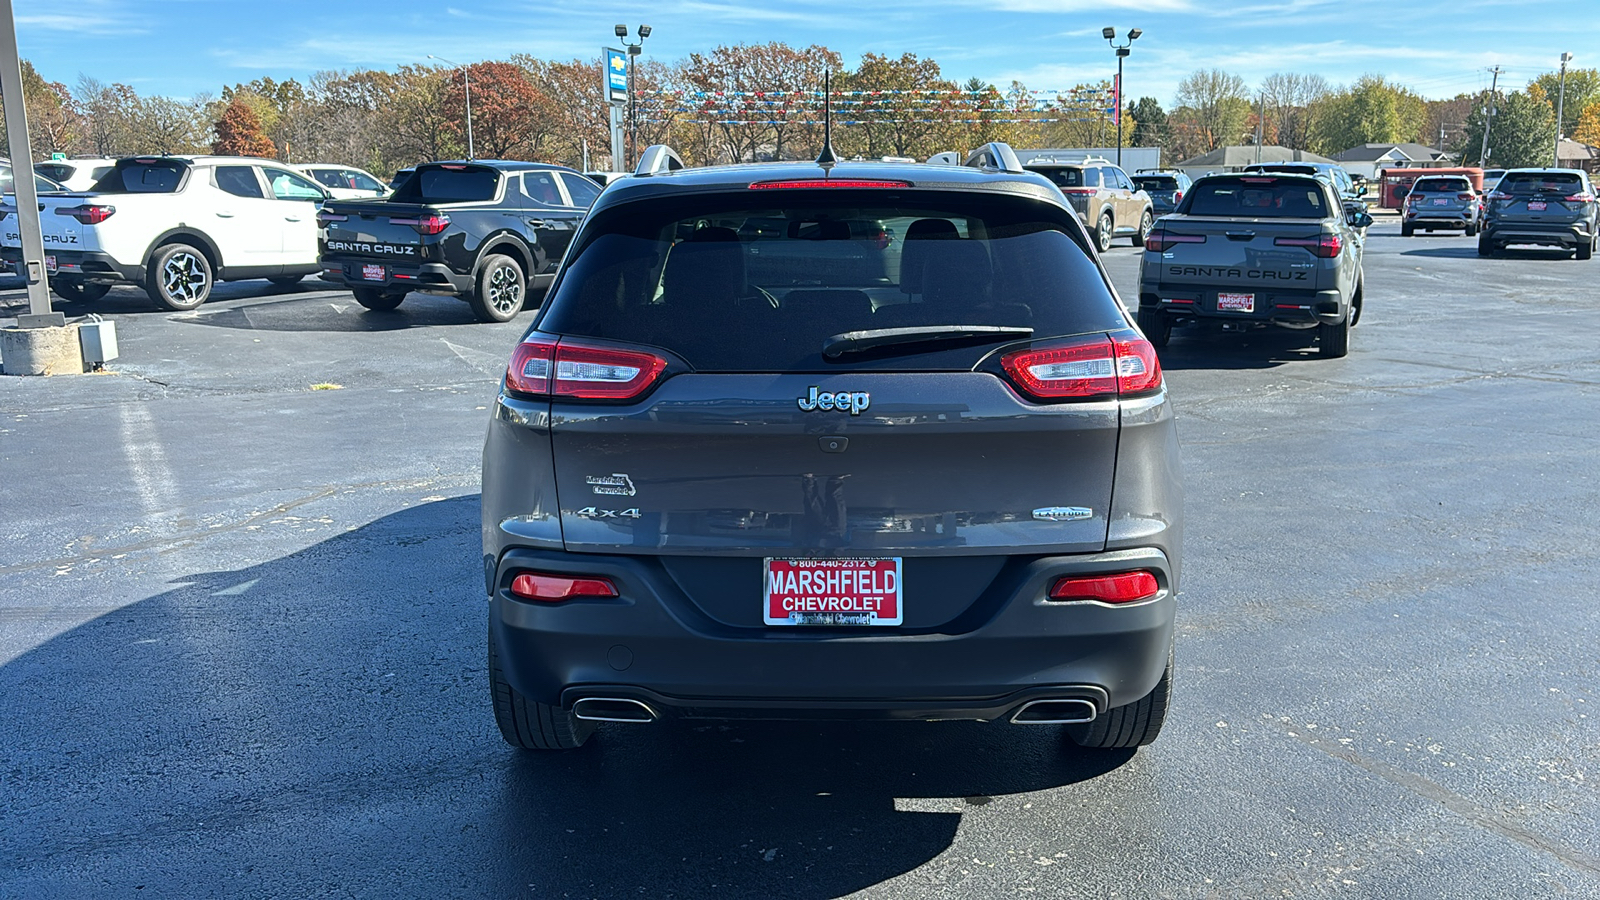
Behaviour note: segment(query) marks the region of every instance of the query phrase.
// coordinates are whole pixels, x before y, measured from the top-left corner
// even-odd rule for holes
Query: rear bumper
[[[51,275],[68,277],[91,283],[125,283],[142,284],[145,279],[146,270],[144,265],[124,265],[105,253],[94,251],[47,251],[46,256],[55,256],[57,265],[56,269]],[[21,263],[21,248],[0,248],[0,257],[14,270],[19,270]]]
[[[1174,317],[1223,323],[1236,323],[1240,328],[1276,325],[1289,328],[1303,328],[1318,324],[1338,324],[1347,316],[1349,304],[1338,291],[1278,291],[1254,290],[1255,308],[1250,312],[1218,309],[1218,293],[1252,293],[1251,289],[1218,289],[1213,286],[1194,287],[1154,286],[1146,284],[1141,291],[1140,306],[1146,308],[1158,308]]]
[[[355,287],[420,291],[457,295],[468,293],[475,288],[473,275],[459,273],[442,263],[398,264],[386,259],[323,257],[321,264],[321,277],[323,281]],[[381,276],[368,278],[366,267],[370,266],[382,266]]]
[[[1406,224],[1426,228],[1465,228],[1467,224],[1475,220],[1476,216],[1473,212],[1465,210],[1457,211],[1430,211],[1425,214],[1407,215],[1405,219]]]
[[[1589,243],[1594,239],[1594,232],[1586,222],[1546,225],[1489,221],[1485,226],[1485,240],[1508,244],[1534,244],[1552,246],[1576,246]]]
[[[643,700],[666,715],[693,717],[963,719],[1001,719],[1031,699],[1084,698],[1101,710],[1134,702],[1153,689],[1165,667],[1173,631],[1176,585],[1166,556],[1146,549],[1033,559],[1000,576],[973,608],[993,608],[982,622],[953,621],[935,632],[905,633],[895,629],[729,627],[706,617],[651,558],[524,550],[509,551],[498,566],[489,617],[506,679],[520,692],[537,701],[567,707],[583,697],[625,697]],[[1164,590],[1153,600],[1120,607],[1094,603],[1058,603],[1045,600],[1049,586],[1061,575],[1135,570],[1154,570]],[[605,575],[616,583],[622,597],[547,604],[516,600],[507,589],[517,570],[527,569]],[[751,604],[760,604],[759,585],[753,585]]]

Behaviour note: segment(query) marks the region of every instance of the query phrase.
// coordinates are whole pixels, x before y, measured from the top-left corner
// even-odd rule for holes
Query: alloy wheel
[[[203,298],[209,277],[202,262],[194,253],[180,252],[169,257],[163,267],[163,288],[168,297],[178,302],[191,303]]]
[[[519,271],[512,265],[500,265],[493,270],[488,281],[488,299],[490,307],[503,314],[516,310],[521,305],[523,288]]]

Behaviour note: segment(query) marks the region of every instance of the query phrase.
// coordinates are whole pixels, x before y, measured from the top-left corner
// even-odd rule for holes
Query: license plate
[[[386,270],[383,265],[371,264],[363,265],[362,274],[363,280],[374,281],[382,281],[386,280]]]
[[[1217,307],[1219,311],[1253,312],[1255,304],[1255,294],[1218,293]]]
[[[1547,208],[1547,203],[1543,201],[1529,201],[1527,204],[1527,209],[1531,211],[1545,211]]]
[[[1432,200],[1432,204],[1436,206],[1446,206],[1450,202],[1448,198],[1436,198]]]
[[[900,625],[903,621],[901,558],[808,560],[767,558],[765,562],[764,620],[767,625],[884,626]]]
[[[58,270],[58,265],[56,256],[52,255],[46,255],[44,261],[47,274],[55,274]]]

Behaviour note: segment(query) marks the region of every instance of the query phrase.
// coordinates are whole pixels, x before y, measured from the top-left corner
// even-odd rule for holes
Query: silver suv
[[[1124,170],[1112,163],[1095,157],[1080,161],[1057,161],[1049,157],[1035,157],[1023,165],[1028,170],[1043,175],[1061,190],[1092,234],[1100,252],[1109,250],[1114,237],[1128,236],[1135,247],[1142,247],[1155,218],[1154,205],[1150,195],[1136,185]]]
[[[1416,180],[1405,200],[1401,228],[1402,236],[1410,237],[1419,229],[1430,233],[1436,229],[1462,230],[1470,238],[1478,233],[1481,217],[1482,199],[1466,176],[1456,175],[1425,176]]]

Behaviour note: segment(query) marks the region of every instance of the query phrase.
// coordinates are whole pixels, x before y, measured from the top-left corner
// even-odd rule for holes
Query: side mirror
[[[1369,227],[1373,224],[1374,220],[1370,214],[1366,212],[1356,212],[1348,217],[1349,226],[1359,229],[1364,229]]]

